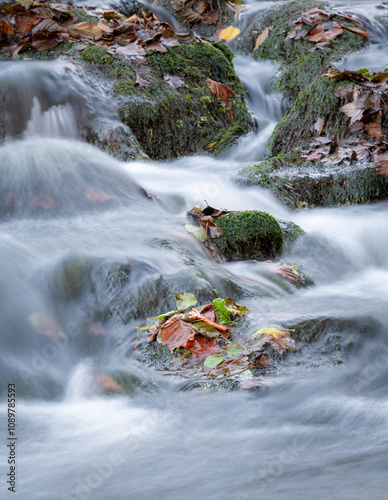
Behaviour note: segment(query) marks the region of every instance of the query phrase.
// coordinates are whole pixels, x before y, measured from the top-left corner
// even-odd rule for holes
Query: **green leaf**
[[[225,302],[225,303],[227,307],[228,313],[233,316],[237,316],[241,318],[243,315],[251,313],[250,312],[250,310],[246,307],[242,305],[238,304],[231,299],[226,297]]]
[[[179,294],[174,294],[177,300],[177,309],[180,310],[186,310],[187,308],[195,306],[197,304],[197,300],[193,293],[181,293]]]
[[[215,368],[223,362],[224,360],[223,356],[218,354],[214,354],[214,355],[209,356],[205,359],[204,364],[204,366],[206,366],[210,368]]]
[[[231,347],[227,349],[226,352],[227,355],[232,357],[240,355],[242,351],[240,348],[236,347]]]
[[[189,224],[187,224],[184,226],[186,230],[196,238],[202,242],[205,242],[206,238],[206,234],[204,229],[200,226],[196,226]]]
[[[221,324],[225,324],[229,322],[230,322],[230,318],[227,306],[226,305],[225,300],[221,298],[215,298],[212,303],[216,310],[217,310],[218,316],[218,322]]]
[[[148,320],[152,319],[156,319],[160,320],[166,318],[168,318],[172,316],[178,312],[179,312],[178,310],[175,310],[167,312],[155,317],[147,318]]]
[[[222,336],[221,332],[218,330],[213,326],[201,321],[197,321],[199,322],[195,322],[191,325],[194,330],[198,333],[208,338],[218,338]]]

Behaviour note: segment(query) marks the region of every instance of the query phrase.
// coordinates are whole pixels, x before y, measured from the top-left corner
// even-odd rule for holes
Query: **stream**
[[[292,212],[264,189],[240,187],[233,179],[240,169],[264,158],[266,141],[284,112],[280,98],[270,87],[277,69],[273,64],[237,54],[235,68],[248,90],[248,103],[257,128],[219,157],[194,156],[167,162],[138,162],[122,163],[81,140],[80,114],[94,120],[120,121],[113,103],[65,62],[0,62],[0,94],[7,97],[4,128],[7,139],[0,147],[1,191],[0,212],[0,308],[1,330],[0,377],[1,392],[0,429],[7,436],[7,385],[16,383],[17,487],[12,497],[23,500],[214,500],[387,499],[388,479],[388,202]],[[318,322],[324,330],[318,341],[293,354],[277,372],[266,377],[264,391],[209,391],[191,388],[188,381],[140,363],[133,348],[139,339],[137,331],[157,306],[169,311],[174,304],[169,294],[181,291],[229,296],[248,307],[247,334],[272,324],[300,325]],[[283,262],[301,264],[318,286],[298,290],[271,279],[253,262],[215,263],[201,243],[185,231],[186,211],[205,200],[213,207],[262,210],[298,224],[308,233],[282,255]],[[367,52],[350,56],[338,66],[383,70],[388,64],[386,23],[387,7],[377,0],[345,2],[336,0],[332,7],[366,17],[375,36]],[[34,333],[30,320],[39,313],[53,317],[64,330],[56,339]],[[127,391],[107,396],[96,386],[95,373],[120,373]],[[106,335],[88,335],[87,324],[100,325],[109,303],[111,320],[103,324]],[[8,449],[3,438],[0,453],[2,468],[7,463]],[[338,362],[333,347],[340,342],[345,354]],[[55,202],[55,216],[48,216],[43,208]],[[272,1],[255,3],[251,9],[269,8]],[[2,475],[1,498],[8,498],[6,481]],[[94,285],[90,288],[82,281],[84,268]],[[68,277],[67,270],[75,266],[80,272]],[[101,191],[109,198],[96,201]],[[148,198],[139,186],[156,197]]]

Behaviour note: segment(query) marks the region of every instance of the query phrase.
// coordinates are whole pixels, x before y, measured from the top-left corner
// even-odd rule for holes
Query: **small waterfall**
[[[77,138],[77,127],[75,115],[72,106],[68,103],[61,105],[52,106],[47,111],[43,111],[38,98],[34,96],[31,113],[31,117],[27,124],[26,130],[23,135],[26,139],[34,137],[69,138]]]

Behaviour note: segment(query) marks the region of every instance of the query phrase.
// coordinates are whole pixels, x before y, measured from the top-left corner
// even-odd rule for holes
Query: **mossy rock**
[[[251,121],[245,102],[245,89],[234,71],[230,55],[215,44],[193,41],[174,48],[168,48],[166,53],[151,51],[147,53],[147,63],[138,67],[129,61],[117,56],[109,55],[105,47],[99,46],[90,46],[79,55],[85,70],[99,82],[104,82],[119,106],[121,118],[124,124],[130,127],[145,153],[152,159],[167,159],[200,152],[218,153],[251,128]],[[231,112],[224,106],[222,101],[215,97],[205,82],[209,78],[228,86],[234,93]],[[162,78],[167,75],[178,76],[184,79],[185,84],[177,89],[170,86]],[[148,88],[135,88],[136,73],[151,84]]]
[[[373,165],[365,160],[359,161],[352,165],[335,166],[331,165],[324,167],[318,163],[315,165],[310,162],[305,162],[299,165],[295,162],[291,162],[280,168],[273,165],[279,165],[279,156],[257,165],[243,169],[239,173],[237,179],[241,184],[249,186],[255,185],[270,188],[278,199],[292,208],[328,206],[363,203],[379,200],[388,199],[388,177],[377,174]]]
[[[263,259],[276,257],[282,252],[284,240],[283,232],[279,224],[275,218],[266,212],[252,211],[244,211],[217,218],[216,222],[224,231],[224,235],[214,240],[214,242],[224,257],[229,260]]]
[[[282,92],[291,103],[314,79],[322,73],[325,67],[345,54],[357,51],[367,46],[370,40],[344,29],[343,34],[330,42],[330,46],[324,50],[316,50],[312,53],[313,44],[305,39],[294,40],[286,38],[293,28],[293,22],[312,5],[321,8],[330,8],[325,2],[318,3],[310,0],[299,0],[277,5],[268,10],[261,11],[248,21],[244,29],[243,34],[237,43],[237,47],[245,52],[253,53],[253,57],[274,61],[280,65],[282,72],[276,83],[276,89]],[[253,52],[257,37],[266,27],[272,27],[268,37],[257,50]],[[332,20],[349,26],[358,27],[353,22],[334,16]]]

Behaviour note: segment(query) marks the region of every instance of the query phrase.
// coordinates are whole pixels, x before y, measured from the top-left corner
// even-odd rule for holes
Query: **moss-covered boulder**
[[[270,189],[280,201],[292,208],[299,208],[364,203],[388,198],[388,177],[377,174],[373,165],[366,160],[362,160],[350,165],[333,165],[323,166],[316,162],[316,166],[310,162],[298,163],[290,159],[291,155],[280,155],[265,162],[243,169],[238,173],[237,182],[247,186],[258,186]]]
[[[230,214],[216,219],[217,224],[223,229],[224,234],[213,241],[220,251],[227,260],[243,260],[256,258],[259,259],[274,258],[280,254],[283,248],[284,238],[282,229],[276,219],[268,213],[256,211],[245,211]]]

